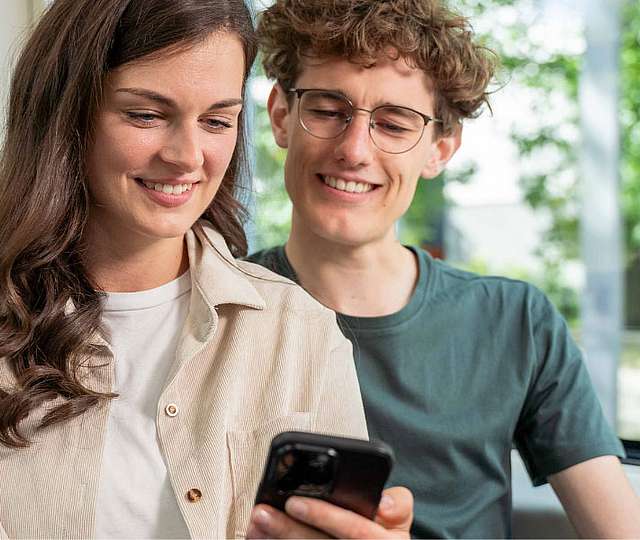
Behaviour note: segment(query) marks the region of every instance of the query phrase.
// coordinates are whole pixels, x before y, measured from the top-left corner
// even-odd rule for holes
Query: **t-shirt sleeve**
[[[532,287],[527,298],[527,307],[530,333],[531,355],[535,364],[531,381],[515,434],[515,443],[524,461],[534,485],[541,485],[547,481],[547,477],[571,466],[595,457],[606,455],[624,456],[623,447],[604,416],[579,349],[572,338],[565,321],[548,299],[539,291]]]

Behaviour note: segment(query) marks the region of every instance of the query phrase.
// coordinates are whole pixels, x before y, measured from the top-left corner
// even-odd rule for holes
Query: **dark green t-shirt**
[[[601,455],[623,455],[622,447],[604,418],[579,351],[559,313],[539,290],[527,283],[499,277],[483,277],[455,269],[418,250],[413,250],[419,260],[419,279],[409,304],[396,314],[379,317],[337,316],[344,335],[352,341],[370,436],[388,442],[396,453],[396,464],[388,485],[407,485],[415,496],[415,519],[411,534],[418,537],[511,537],[511,476],[510,453],[514,444],[520,452],[535,485],[545,483],[547,476],[577,463]],[[295,274],[281,246],[251,255],[249,259],[295,281]]]

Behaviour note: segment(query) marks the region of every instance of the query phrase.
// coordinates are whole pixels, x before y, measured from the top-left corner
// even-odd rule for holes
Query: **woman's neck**
[[[168,238],[159,238],[137,237],[133,235],[114,235],[102,230],[88,229],[85,235],[86,250],[84,259],[91,279],[100,289],[109,292],[133,292],[155,288],[171,281],[183,274],[190,267],[184,237]]]

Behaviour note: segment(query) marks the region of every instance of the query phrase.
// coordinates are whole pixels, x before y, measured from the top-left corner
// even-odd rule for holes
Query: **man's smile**
[[[378,187],[372,183],[360,180],[350,179],[337,176],[319,174],[320,179],[327,185],[332,188],[341,191],[351,193],[366,193]]]

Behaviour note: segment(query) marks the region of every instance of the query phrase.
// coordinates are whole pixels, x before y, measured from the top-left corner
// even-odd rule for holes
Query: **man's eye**
[[[327,109],[312,109],[308,111],[317,117],[324,118],[329,118],[333,119],[334,118],[339,119],[346,118],[346,115],[342,111]]]
[[[387,132],[394,134],[402,134],[410,130],[400,125],[388,122],[376,122],[375,126]]]

